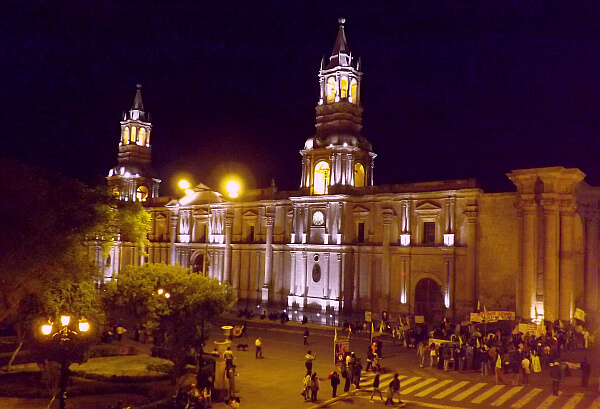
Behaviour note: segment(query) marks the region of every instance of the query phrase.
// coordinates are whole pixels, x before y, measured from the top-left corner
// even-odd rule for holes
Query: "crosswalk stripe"
[[[482,402],[503,388],[504,388],[505,385],[495,385],[495,386],[491,388],[476,398],[471,401],[473,403],[480,403]]]
[[[552,395],[548,396],[536,409],[548,409],[548,408],[554,401],[558,399],[558,396]]]
[[[596,398],[592,403],[589,409],[600,409],[600,398]]]
[[[399,392],[400,394],[405,395],[410,393],[427,385],[431,383],[436,381],[438,379],[432,378],[428,378],[421,382],[420,383],[408,388],[404,389]]]
[[[513,387],[508,391],[502,395],[491,404],[493,406],[502,406],[506,401],[519,392],[524,388],[521,386],[516,386],[514,387]]]
[[[441,382],[432,386],[425,390],[420,392],[414,396],[420,397],[424,397],[433,392],[443,387],[448,384],[453,382],[453,380],[445,380]]]
[[[409,379],[401,381],[401,387],[408,385],[417,381],[423,377],[413,377]]]
[[[466,381],[461,381],[453,386],[438,394],[434,396],[433,395],[433,399],[441,399],[447,396],[461,388],[466,385],[470,383]]]
[[[543,390],[539,388],[535,388],[531,390],[528,393],[518,401],[511,405],[511,408],[515,409],[519,409],[526,405],[528,403]]]
[[[476,384],[460,394],[451,399],[453,401],[460,401],[464,399],[474,393],[478,390],[488,385],[487,383],[478,383]]]
[[[574,409],[584,396],[584,394],[582,393],[576,393],[564,404],[562,409]]]
[[[362,377],[360,383],[361,386],[371,386],[374,378],[374,374],[373,376]],[[383,374],[385,375],[380,375],[380,385],[387,380],[391,380],[393,378],[393,374]],[[399,379],[403,379],[407,376],[399,376]]]

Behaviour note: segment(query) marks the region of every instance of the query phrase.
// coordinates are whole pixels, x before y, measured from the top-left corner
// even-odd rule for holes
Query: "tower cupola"
[[[364,188],[373,184],[373,161],[376,156],[369,141],[361,135],[362,125],[361,87],[362,75],[360,57],[356,62],[348,45],[344,28],[345,19],[340,18],[338,32],[332,53],[328,60],[322,58],[319,73],[320,92],[316,113],[316,134],[306,140],[304,149],[300,151],[303,158],[301,188],[309,189],[311,194],[325,194],[346,191],[350,188]]]
[[[137,91],[131,109],[122,115],[118,159],[118,165],[109,171],[108,182],[116,196],[121,200],[134,201],[145,201],[150,198],[157,197],[160,180],[153,177],[153,172],[151,168],[151,147],[150,140],[152,128],[151,117],[144,109],[141,92],[142,85],[137,83]]]

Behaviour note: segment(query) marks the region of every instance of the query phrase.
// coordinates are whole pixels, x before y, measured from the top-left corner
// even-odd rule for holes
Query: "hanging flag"
[[[584,321],[585,323],[585,314],[586,314],[582,309],[578,308],[575,309],[574,318],[575,318],[581,321]]]
[[[380,334],[384,332],[385,330],[384,322],[382,319],[380,323],[379,330]]]
[[[496,366],[494,367],[501,369],[502,367],[502,360],[499,352],[498,354],[497,360],[496,362]]]
[[[477,306],[477,311],[480,311],[481,309],[481,305],[479,300],[478,299]]]
[[[334,342],[336,342],[338,338],[337,335],[337,328],[335,328],[334,331]]]
[[[477,346],[477,348],[480,348],[481,346],[479,338],[476,338]]]

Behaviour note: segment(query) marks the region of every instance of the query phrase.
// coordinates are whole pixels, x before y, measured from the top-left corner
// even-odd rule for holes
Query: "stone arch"
[[[416,276],[412,283],[412,303],[415,315],[424,315],[426,322],[430,323],[437,317],[443,317],[445,311],[444,298],[444,283],[439,277],[431,273],[421,273]]]
[[[191,272],[201,274],[207,276],[209,275],[210,258],[207,252],[203,250],[197,250],[193,252],[190,258],[190,262]]]

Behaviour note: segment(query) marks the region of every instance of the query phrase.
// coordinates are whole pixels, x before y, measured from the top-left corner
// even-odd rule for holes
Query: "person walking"
[[[235,385],[236,381],[235,379],[238,375],[236,372],[236,366],[234,365],[233,364],[229,370],[227,370],[227,378],[229,382],[229,398],[231,399],[235,398],[235,392],[236,390]]]
[[[258,358],[263,358],[262,349],[262,341],[260,336],[258,336],[255,341],[256,352],[255,353],[255,358],[260,359]]]
[[[580,365],[580,369],[582,374],[581,382],[581,386],[585,388],[589,387],[588,386],[589,379],[591,372],[591,367],[587,359],[588,358],[584,358]]]
[[[319,388],[319,380],[316,373],[313,373],[311,377],[310,387],[311,395],[311,402],[316,402],[317,400],[317,395]]]
[[[231,347],[227,347],[227,349],[228,350],[224,351],[223,356],[225,360],[226,366],[226,371],[230,369],[233,365],[233,357],[234,359],[233,353],[231,349]]]
[[[419,357],[420,367],[422,368],[424,367],[426,358],[429,354],[429,350],[427,346],[425,341],[424,341],[419,344],[419,346],[417,350],[417,354]]]
[[[306,401],[310,400],[311,380],[311,374],[306,374],[303,380],[303,384],[304,388],[302,395],[304,396],[304,400]]]
[[[373,396],[377,393],[380,395],[380,399],[383,400],[383,397],[380,388],[380,375],[378,374],[376,374],[374,379],[373,382],[373,390],[370,399],[371,402],[373,400]]]
[[[400,386],[399,374],[395,373],[393,379],[388,386],[387,393],[387,398],[385,403],[386,407],[390,402],[393,406],[394,404],[393,398],[395,394],[399,392]],[[404,404],[400,399],[397,403],[403,406]]]
[[[332,394],[332,398],[335,398],[337,395],[337,388],[340,383],[341,383],[338,372],[335,369],[332,373],[331,378]]]
[[[520,369],[523,382],[525,386],[529,385],[529,379],[528,377],[530,373],[530,360],[526,357],[528,356],[524,355],[521,362]]]
[[[303,345],[309,345],[308,340],[309,335],[309,331],[308,328],[306,328],[304,329],[303,340]]]
[[[124,333],[126,332],[126,330],[121,323],[117,326],[116,330],[117,336],[118,341],[121,341]]]
[[[559,394],[560,382],[562,379],[562,370],[561,370],[559,362],[555,362],[550,364],[550,376],[552,380],[553,394],[553,395],[558,396]]]
[[[432,342],[430,346],[429,347],[430,363],[430,367],[433,367],[437,362],[436,363],[437,356],[437,352],[435,343]]]
[[[357,389],[361,389],[360,384],[361,375],[362,371],[362,365],[358,362],[354,365],[353,374],[353,382],[356,388]]]
[[[310,350],[309,349],[307,353],[305,356],[305,365],[307,372],[307,373],[309,376],[312,372],[313,361],[316,359],[316,354],[314,355],[312,355],[312,351]]]

